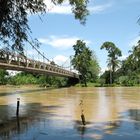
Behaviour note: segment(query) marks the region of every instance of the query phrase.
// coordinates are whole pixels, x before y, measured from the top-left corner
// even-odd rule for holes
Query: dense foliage
[[[6,70],[0,69],[0,85],[3,85],[7,83],[8,77],[8,72]]]
[[[97,60],[95,56],[95,54],[93,54],[91,50],[86,46],[86,43],[80,40],[77,40],[76,44],[72,46],[74,47],[73,48],[75,52],[74,56],[71,62],[74,68],[75,69],[80,73],[81,77],[80,80],[81,78],[81,83],[83,83],[86,87],[87,85],[87,81],[93,81],[98,78],[97,77],[99,73],[99,66]]]
[[[29,35],[31,32],[30,28],[28,24],[28,19],[27,15],[29,14],[44,13],[46,12],[47,6],[45,3],[45,0],[18,0],[0,0],[0,42],[4,44],[6,47],[6,45],[11,47],[23,53],[24,40],[25,42],[29,41]],[[86,17],[88,14],[87,6],[88,0],[69,0],[69,3],[72,7],[72,11],[74,14],[76,19],[79,19],[82,24],[84,24],[86,20]],[[52,3],[57,4],[61,4],[66,1],[62,0],[51,0]]]
[[[133,46],[132,50],[128,52],[130,53],[128,57],[124,60],[120,61],[119,59],[116,59],[117,62],[116,69],[114,72],[114,77],[113,75],[114,80],[114,84],[117,84],[125,86],[130,86],[139,85],[140,83],[140,41],[138,41],[137,45]],[[100,80],[100,81],[102,85],[106,84],[110,84],[110,77],[112,77],[111,74],[113,70],[111,69],[107,71],[106,71],[101,75]],[[120,62],[120,67],[117,67],[119,62]],[[119,49],[119,54],[121,54],[120,51]],[[110,55],[110,52],[109,53]]]
[[[108,52],[108,62],[107,60],[108,64],[109,72],[107,72],[105,73],[105,78],[106,76],[107,75],[109,75],[110,79],[109,77],[110,83],[110,84],[114,83],[115,76],[115,72],[116,70],[119,66],[119,61],[118,57],[122,56],[121,51],[120,49],[116,47],[114,43],[110,42],[105,42],[101,47],[101,49],[106,49]],[[108,84],[107,78],[106,81]],[[108,73],[110,74],[106,74]],[[108,76],[106,77],[108,78]]]
[[[117,74],[119,78],[118,79],[118,83],[125,85],[131,85],[140,84],[140,41],[138,41],[137,45],[133,46],[132,51],[128,51],[130,52],[130,54],[126,59],[122,61],[121,67],[122,68],[118,69]]]
[[[17,74],[13,76],[8,74],[9,73],[5,70],[0,69],[0,85],[8,84],[13,85],[20,85],[33,84],[37,84],[44,87],[63,87],[67,86],[68,82],[68,79],[66,78],[60,77],[56,77],[45,75],[35,75],[30,73],[24,72],[17,73]]]
[[[88,81],[89,82],[93,83],[98,82],[98,79],[100,83],[99,87],[100,86],[113,86],[117,84],[118,85],[129,86],[140,85],[140,41],[134,46],[133,47],[131,51],[129,51],[129,56],[125,59],[121,61],[118,56],[113,57],[117,63],[112,63],[112,65],[115,64],[115,67],[114,71],[113,76],[111,75],[113,70],[113,69],[106,70],[100,77],[100,79],[99,80],[98,77],[100,70],[99,64],[95,55],[87,46],[86,48],[86,43],[80,40],[78,40],[76,44],[73,47],[75,51],[75,54],[72,60],[72,63],[75,69],[76,69],[80,72],[81,76],[81,83],[82,83],[86,86]],[[69,85],[68,83],[69,79],[60,77],[55,77],[44,75],[36,75],[29,73],[22,72],[17,74],[14,76],[10,76],[6,70],[0,70],[0,85],[9,84],[15,85],[32,84],[38,84],[45,87],[55,86],[56,87],[63,87]],[[112,85],[110,82],[110,77],[113,77],[113,79],[114,83]],[[119,68],[118,66],[118,61],[120,64]],[[113,62],[115,61],[110,61]]]

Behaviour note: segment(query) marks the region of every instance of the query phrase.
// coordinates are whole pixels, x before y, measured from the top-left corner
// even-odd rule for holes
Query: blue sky
[[[87,18],[86,26],[80,25],[79,21],[75,20],[73,15],[71,12],[70,7],[67,2],[60,6],[56,6],[52,5],[48,2],[50,0],[44,0],[48,6],[47,13],[40,17],[43,19],[41,21],[38,15],[29,15],[29,24],[33,33],[32,32],[32,36],[38,39],[42,44],[39,50],[44,53],[48,59],[53,59],[57,63],[61,65],[67,61],[68,61],[69,56],[73,55],[74,53],[72,46],[76,41],[78,39],[84,40],[87,44],[88,47],[92,50],[94,50],[101,66],[102,70],[106,69],[107,52],[104,50],[100,50],[101,45],[106,41],[111,41],[115,43],[117,47],[121,49],[123,54],[122,59],[128,56],[128,52],[137,41],[140,37],[139,36],[140,27],[137,22],[138,18],[140,15],[140,0],[89,0],[88,9],[90,10],[90,14]],[[35,53],[29,49],[28,52],[31,57]]]

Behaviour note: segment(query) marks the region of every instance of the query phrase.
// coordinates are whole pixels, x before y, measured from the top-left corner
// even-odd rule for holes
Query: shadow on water
[[[85,126],[87,126],[93,123],[94,122],[86,122],[86,125],[84,125],[83,126],[82,121],[77,121],[79,120],[75,121],[74,122],[74,128],[78,131],[80,135],[84,135],[86,132],[87,127]]]
[[[79,140],[80,139],[85,140],[101,140],[99,139],[104,140],[110,140],[108,139],[109,137],[107,136],[112,135],[113,137],[113,139],[111,140],[119,140],[118,138],[119,134],[117,134],[113,136],[113,133],[118,129],[119,129],[120,126],[121,128],[121,123],[120,121],[116,121],[112,122],[111,121],[107,122],[98,122],[100,123],[94,122],[86,122],[86,125],[82,125],[82,122],[80,121],[75,121],[74,124],[74,129],[77,130],[77,131],[80,136]]]
[[[76,127],[78,133],[80,133],[81,137],[81,139],[88,140],[94,140],[92,139],[97,140],[122,140],[127,139],[125,140],[130,140],[134,139],[135,140],[139,140],[140,136],[140,132],[139,131],[135,126],[134,122],[128,121],[116,121],[112,122],[108,122],[96,123],[91,123],[93,124],[89,127],[90,126],[82,126]]]
[[[131,139],[138,140],[140,137],[140,110],[138,109],[130,109],[126,111],[121,113],[122,116],[123,117],[118,120],[113,122],[109,122],[105,123],[104,134],[104,138],[105,140],[109,139],[118,140],[124,140],[122,139],[133,140]]]
[[[130,118],[132,119],[130,120],[140,121],[140,109],[131,109],[129,110],[128,110]]]
[[[42,106],[42,104],[38,103],[30,103],[20,107],[21,108],[19,117],[16,117],[16,107],[14,108],[10,106],[6,105],[1,105],[0,108],[0,140],[17,140],[18,138],[21,140],[47,140],[45,139],[54,140],[81,140],[79,139],[88,140],[123,140],[125,139],[130,140],[134,139],[135,140],[139,140],[140,136],[140,110],[138,109],[132,109],[128,110],[125,112],[120,113],[121,117],[117,120],[116,121],[98,122],[86,122],[86,125],[82,125],[82,122],[77,120],[77,121],[72,120],[67,123],[66,121],[68,120],[64,120],[60,118],[61,114],[57,115],[59,114],[52,113],[53,111],[58,109],[62,107],[60,106]],[[56,120],[52,117],[59,117],[60,119]],[[127,115],[128,119],[127,120],[125,115]]]
[[[131,109],[121,113],[122,114],[128,115],[126,120],[126,116],[121,115],[123,116],[122,117],[115,121],[99,122],[88,122],[84,127],[80,121],[75,121],[74,127],[81,136],[81,139],[88,140],[94,139],[95,140],[123,140],[125,139],[130,140],[134,139],[135,140],[139,140],[140,136],[140,110],[138,109]]]
[[[140,109],[131,109],[129,110],[128,110],[130,118],[130,119],[134,121],[134,126],[136,130],[140,130]]]
[[[27,133],[32,127],[38,123],[41,123],[46,121],[46,120],[48,121],[50,117],[56,116],[55,114],[50,112],[52,109],[54,110],[58,108],[59,107],[60,109],[60,106],[43,106],[39,103],[28,103],[30,104],[26,104],[26,106],[22,106],[20,110],[20,114],[17,118],[16,115],[16,108],[13,108],[11,111],[11,106],[5,105],[0,105],[0,113],[1,111],[0,118],[0,140],[10,140],[15,138],[19,135],[25,133]],[[43,135],[45,135],[47,134],[40,131],[39,133]],[[48,112],[43,112],[42,109],[46,109],[47,111]],[[45,116],[45,117],[43,116],[44,114]],[[32,135],[31,133],[30,135]],[[22,111],[23,110],[25,111]],[[22,140],[22,137],[21,138]]]

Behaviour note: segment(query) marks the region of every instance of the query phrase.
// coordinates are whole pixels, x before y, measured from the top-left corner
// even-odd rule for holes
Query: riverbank
[[[36,84],[32,84],[18,85],[12,85],[6,84],[8,85],[0,85],[0,88],[1,90],[6,88],[9,89],[11,88],[17,90],[15,89],[20,89],[24,90],[29,89],[44,89],[48,90],[55,89],[67,88],[69,87],[64,87],[50,86]],[[101,85],[100,83],[92,83],[88,82],[87,84],[87,88],[90,87],[140,87],[140,84],[132,85],[131,86],[116,84],[105,84]],[[74,86],[70,86],[73,87],[81,87],[79,88],[85,87],[79,83]]]
[[[88,82],[87,85],[87,87],[140,87],[140,84],[131,85],[119,84],[108,84],[94,83]],[[79,83],[74,86],[76,87],[83,87],[85,86]]]

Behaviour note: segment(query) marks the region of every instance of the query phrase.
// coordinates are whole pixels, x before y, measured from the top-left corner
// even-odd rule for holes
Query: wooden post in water
[[[80,104],[81,110],[81,116],[82,124],[85,125],[86,125],[85,117],[83,111],[84,113],[83,104],[83,100],[81,100],[79,106]]]
[[[81,114],[82,124],[85,125],[86,125],[85,117],[83,113]]]
[[[20,98],[17,98],[17,106],[16,115],[18,118],[19,114],[19,110],[20,102]]]

